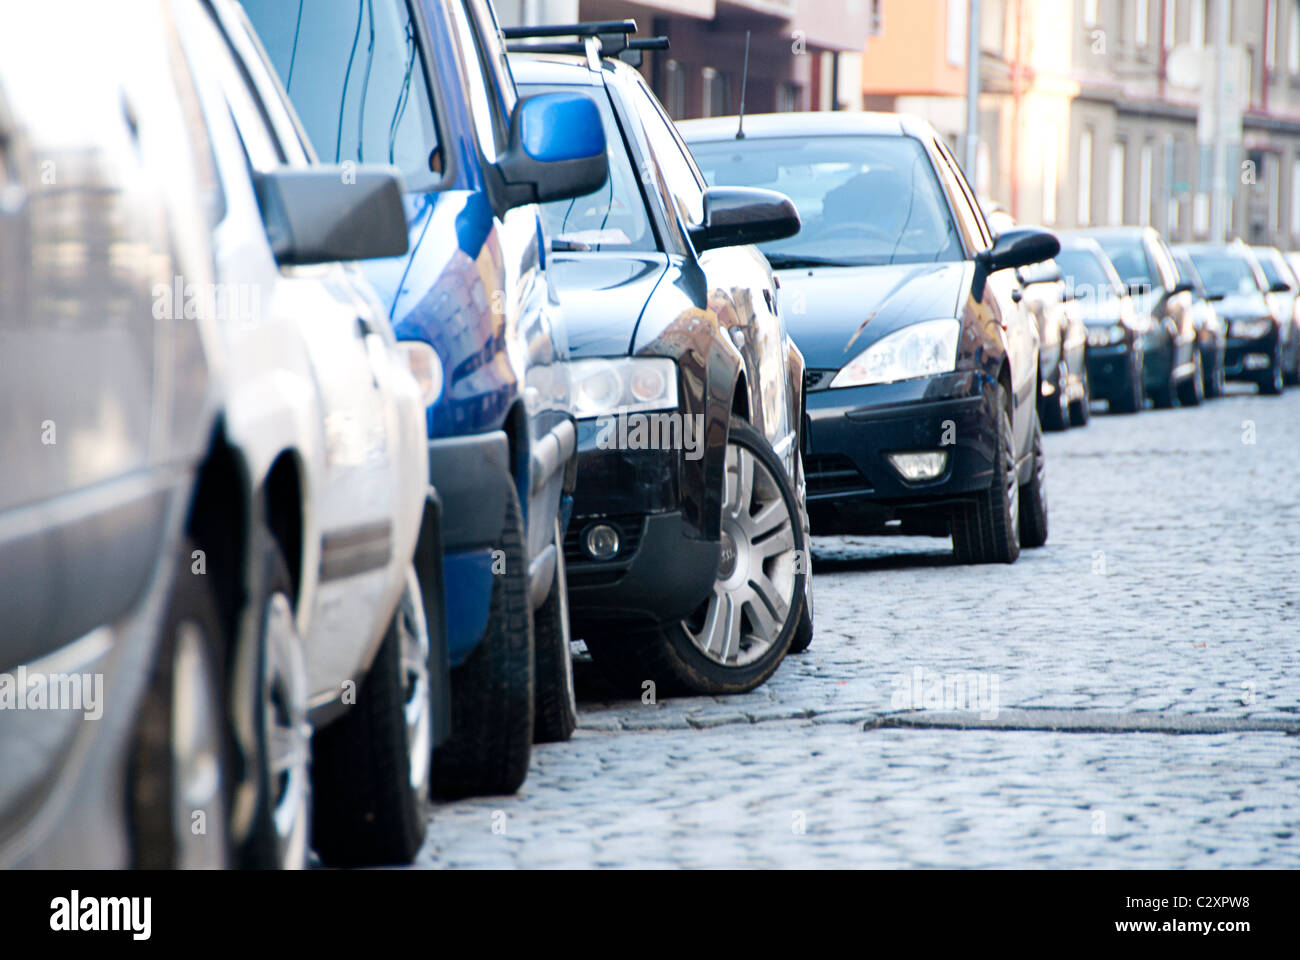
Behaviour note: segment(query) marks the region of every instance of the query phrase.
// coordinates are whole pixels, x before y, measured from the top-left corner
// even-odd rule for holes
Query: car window
[[[808,260],[850,265],[964,260],[965,254],[936,173],[922,144],[911,137],[866,135],[793,138],[760,138],[695,143],[693,150],[709,184],[756,186],[776,190],[790,197],[798,208],[804,226],[794,237],[759,245],[775,266]]]
[[[576,249],[632,251],[653,251],[658,249],[641,186],[607,95],[598,88],[589,88],[601,116],[608,152],[609,174],[599,189],[582,197],[543,204],[540,209],[545,233],[556,249]],[[571,93],[578,88],[571,86],[528,85],[522,91],[528,95],[559,92]]]
[[[251,168],[256,171],[268,171],[284,164],[285,159],[277,139],[272,132],[256,95],[250,88],[244,75],[215,23],[205,15],[204,19],[203,42],[204,56],[213,66],[220,81],[223,95],[232,117]]]
[[[1206,288],[1212,293],[1219,293],[1227,295],[1255,295],[1261,292],[1255,274],[1250,265],[1243,257],[1226,253],[1208,252],[1194,252],[1190,255],[1204,281]]]
[[[1122,292],[1114,283],[1103,262],[1092,252],[1086,250],[1063,248],[1055,258],[1069,289],[1081,300],[1110,297]]]
[[[1158,283],[1161,288],[1167,290],[1172,290],[1177,281],[1177,271],[1173,262],[1172,255],[1164,239],[1158,238],[1154,242],[1152,255],[1154,262]]]
[[[321,160],[328,162],[388,163],[400,168],[409,190],[423,192],[434,188],[440,180],[442,161],[425,69],[410,11],[404,0],[314,0],[302,5],[275,0],[243,0],[243,5]]]
[[[1111,261],[1123,282],[1131,286],[1139,285],[1151,289],[1161,286],[1148,259],[1145,247],[1139,236],[1118,235],[1106,236],[1102,235],[1095,238]]]
[[[472,28],[479,44],[479,54],[485,71],[492,79],[493,92],[500,111],[500,125],[503,132],[508,132],[509,120],[517,100],[515,83],[498,23],[492,5],[484,0],[466,0]]]
[[[651,151],[664,177],[671,200],[683,222],[689,227],[699,226],[703,221],[703,189],[693,163],[689,159],[685,148],[674,135],[672,124],[648,88],[640,83],[636,83],[641,96],[639,112]]]
[[[941,175],[948,183],[958,217],[962,221],[974,250],[983,250],[989,248],[993,241],[993,234],[957,162],[943,141],[935,137],[934,146],[944,167]]]
[[[1291,286],[1295,286],[1292,278],[1288,277],[1280,267],[1271,251],[1263,251],[1257,251],[1257,259],[1270,286],[1280,283],[1285,283]]]
[[[462,0],[457,0],[449,5],[464,63],[473,124],[485,161],[493,164],[505,146],[501,101],[495,92],[490,76],[486,71],[479,38],[470,14],[466,10]]]

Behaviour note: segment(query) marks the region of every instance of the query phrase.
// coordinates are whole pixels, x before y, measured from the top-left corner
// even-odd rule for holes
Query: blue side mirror
[[[495,166],[501,178],[502,206],[507,209],[527,203],[567,199],[594,192],[602,186],[608,176],[608,162],[603,124],[596,104],[584,93],[545,93],[519,101],[512,114],[509,145]]]

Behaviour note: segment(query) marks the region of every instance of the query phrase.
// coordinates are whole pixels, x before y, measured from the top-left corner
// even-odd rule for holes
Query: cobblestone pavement
[[[815,545],[817,633],[808,652],[788,658],[767,686],[743,697],[604,702],[586,670],[580,727],[571,743],[536,747],[528,781],[518,794],[436,806],[419,867],[563,866],[1106,867],[1300,866],[1300,390],[1279,398],[1257,397],[1251,387],[1195,410],[1147,411],[1137,417],[1097,416],[1087,429],[1047,437],[1051,523],[1050,543],[1011,566],[955,566],[947,540],[910,538],[819,538]]]

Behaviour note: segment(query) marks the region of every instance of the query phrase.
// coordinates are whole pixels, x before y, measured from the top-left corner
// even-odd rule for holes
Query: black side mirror
[[[998,236],[991,248],[976,256],[989,274],[1001,270],[1028,266],[1054,257],[1060,252],[1060,243],[1056,236],[1047,231],[1026,227],[1016,227],[1007,230]]]
[[[282,265],[299,265],[398,256],[408,251],[407,221],[402,202],[404,187],[400,173],[393,167],[374,165],[315,165],[308,168],[283,167],[253,175],[254,186],[273,255]]]
[[[716,248],[759,243],[787,238],[798,233],[801,228],[801,221],[795,205],[788,197],[778,192],[759,188],[727,186],[714,186],[705,191],[703,202],[704,222],[690,231],[691,240],[698,252]]]
[[[1207,302],[1219,302],[1226,299],[1226,293],[1219,291],[1212,292],[1207,292],[1204,298]]]
[[[1292,286],[1284,281],[1279,281],[1270,285],[1269,292],[1272,293],[1286,293],[1292,290]]]
[[[598,109],[590,97],[580,93],[546,93],[519,100],[511,116],[508,147],[491,169],[495,171],[494,205],[500,213],[527,203],[540,203],[583,196],[599,189],[608,178],[608,160],[603,126]]]

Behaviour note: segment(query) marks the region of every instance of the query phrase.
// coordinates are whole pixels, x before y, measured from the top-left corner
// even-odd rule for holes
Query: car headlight
[[[1087,336],[1089,345],[1095,347],[1104,347],[1123,342],[1126,335],[1126,327],[1122,324],[1111,324],[1104,326],[1093,326],[1089,328]]]
[[[437,352],[427,343],[420,341],[399,341],[397,345],[405,357],[409,368],[421,391],[421,399],[426,407],[431,406],[440,399],[444,386],[444,376],[443,365]]]
[[[570,374],[572,379],[574,415],[579,419],[641,411],[677,408],[676,363],[669,358],[651,357],[628,358],[580,360],[570,364]]]
[[[1264,336],[1271,331],[1273,324],[1272,319],[1249,319],[1245,320],[1234,320],[1231,325],[1230,335],[1237,338],[1252,339]]]
[[[913,324],[886,336],[857,355],[836,374],[829,386],[835,388],[885,383],[949,372],[955,370],[957,347],[962,323],[956,319],[940,319]]]

